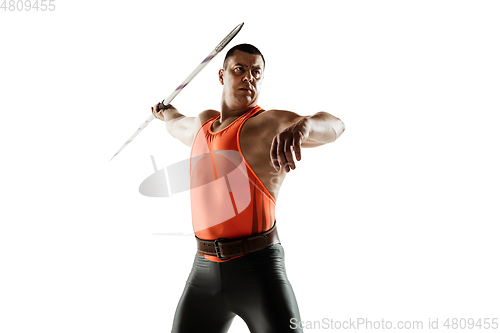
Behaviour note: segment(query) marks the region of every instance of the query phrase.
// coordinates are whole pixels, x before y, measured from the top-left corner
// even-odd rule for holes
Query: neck
[[[234,118],[238,118],[239,117],[256,106],[257,104],[258,103],[254,102],[248,105],[241,106],[233,105],[229,105],[223,100],[221,104],[221,112],[220,123],[228,119]]]

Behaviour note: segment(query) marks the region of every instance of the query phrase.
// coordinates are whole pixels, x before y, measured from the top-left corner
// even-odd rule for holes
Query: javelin
[[[241,29],[244,23],[241,23],[232,30],[216,47],[198,66],[174,91],[171,95],[162,101],[162,104],[165,106],[169,104],[177,95],[182,89],[186,87],[189,82],[228,44],[238,33]],[[127,145],[155,118],[152,114],[136,131],[122,146],[114,156],[110,160],[110,161]]]

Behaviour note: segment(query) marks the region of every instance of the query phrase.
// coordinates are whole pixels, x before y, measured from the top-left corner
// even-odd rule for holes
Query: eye
[[[237,67],[236,66],[235,71],[239,72],[237,71],[241,71],[244,69],[241,67]]]

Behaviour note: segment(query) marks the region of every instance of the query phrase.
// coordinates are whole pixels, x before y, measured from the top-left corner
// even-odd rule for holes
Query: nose
[[[246,71],[245,72],[243,76],[243,81],[253,82],[254,78],[254,76],[252,74],[251,69],[250,69]]]

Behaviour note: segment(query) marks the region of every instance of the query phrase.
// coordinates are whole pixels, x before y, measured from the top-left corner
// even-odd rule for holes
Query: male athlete
[[[155,117],[165,122],[167,131],[183,143],[191,147],[190,177],[192,217],[198,250],[195,256],[193,267],[176,310],[172,333],[227,332],[235,315],[241,316],[253,333],[302,332],[299,328],[292,330],[291,320],[300,321],[299,309],[291,286],[285,272],[283,248],[280,243],[276,229],[275,206],[280,187],[287,173],[296,167],[292,151],[297,161],[301,159],[301,148],[314,147],[335,141],[344,132],[344,123],[327,112],[319,112],[311,116],[301,116],[293,112],[280,110],[263,110],[257,103],[264,74],[265,64],[264,58],[258,49],[249,44],[240,44],[229,50],[224,61],[223,68],[219,70],[219,80],[223,87],[221,111],[205,110],[195,117],[187,117],[178,112],[173,106],[160,103],[151,108]]]

